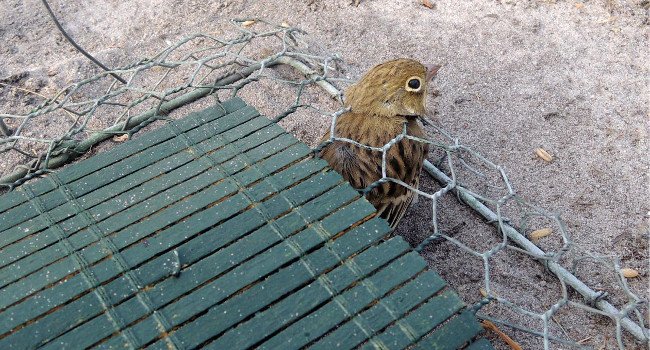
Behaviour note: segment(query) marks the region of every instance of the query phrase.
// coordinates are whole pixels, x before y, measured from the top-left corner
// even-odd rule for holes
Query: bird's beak
[[[426,64],[425,66],[426,68],[426,80],[429,81],[433,79],[436,75],[438,71],[441,67],[441,65]]]

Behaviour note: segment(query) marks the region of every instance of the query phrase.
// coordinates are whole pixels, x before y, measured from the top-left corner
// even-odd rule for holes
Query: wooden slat
[[[123,173],[135,169],[140,169],[140,165],[153,161],[161,161],[163,154],[170,155],[174,152],[182,150],[186,145],[178,139],[172,139],[177,146],[171,147],[165,143],[155,146],[160,148],[150,152],[154,157],[136,157],[139,161],[139,165],[133,165],[126,159],[109,168],[103,169],[94,174],[90,179],[84,178],[82,183],[94,186],[104,183],[110,183]],[[31,238],[22,241],[0,250],[0,267],[10,263],[21,257],[50,244],[56,240],[48,229],[36,239],[32,232],[48,226],[45,222],[43,227],[32,227],[30,231]],[[234,128],[235,138],[237,134],[253,132],[269,124],[267,118],[259,117],[252,122],[244,124]],[[63,228],[73,233],[85,225],[85,221],[76,216],[61,223]],[[69,209],[70,203],[63,198],[65,205],[59,208],[65,212],[61,215],[58,211],[54,211],[50,214],[53,221],[58,222],[70,216],[74,211]],[[77,188],[81,185],[74,182],[70,185],[77,190],[70,193],[77,198],[87,193]],[[212,149],[223,146],[222,137],[213,137]],[[6,234],[13,240],[18,239],[27,234],[24,230],[15,234],[11,232]],[[257,111],[246,109],[249,116],[254,117]],[[231,124],[236,123],[241,116],[235,115]],[[48,198],[44,197],[39,199],[44,202],[49,202]],[[230,159],[227,154],[222,156],[225,161]],[[281,132],[280,128],[275,126],[277,133]],[[142,174],[138,173],[138,178],[142,181]],[[112,194],[110,190],[102,193]],[[261,136],[267,133],[260,133]]]
[[[310,349],[351,349],[375,334],[386,326],[399,319],[418,305],[439,291],[446,284],[434,271],[427,271],[414,280],[405,285],[375,305],[339,326],[332,332],[311,346]],[[307,337],[308,329],[304,328],[304,336]],[[314,336],[310,330],[309,335]]]
[[[444,349],[457,349],[469,343],[482,329],[475,316],[472,312],[468,310],[462,313],[445,324],[440,328],[435,331],[429,336],[419,341],[414,348],[419,350]]]
[[[41,310],[51,308],[52,304],[56,305],[63,299],[67,300],[72,297],[78,292],[87,288],[83,288],[83,276],[78,275],[65,282],[65,289],[59,285],[45,291],[39,295],[42,299],[48,300],[47,304],[33,310],[16,309],[9,309],[9,315],[25,315],[30,316],[34,314],[38,314]],[[186,290],[192,286],[196,282],[214,275],[217,272],[213,269],[204,270],[198,267],[194,267],[193,271],[200,271],[205,277],[196,276],[191,274],[191,271],[186,271],[183,275],[192,282],[178,284],[178,279],[173,279],[170,283],[180,287],[181,291]],[[154,305],[159,305],[174,297],[174,292],[169,290],[169,287],[164,287],[168,284],[163,283],[162,285],[154,286],[149,289],[148,294],[154,303]],[[98,265],[92,270],[96,275],[99,281],[104,281],[113,276],[117,276],[121,271],[110,260],[106,260]],[[115,302],[136,292],[128,288],[128,285],[123,278],[114,281],[105,287],[108,294],[114,295],[118,298]],[[348,188],[344,188],[350,194],[345,196],[345,192],[335,191],[329,195],[343,201],[356,197],[356,193]],[[71,319],[77,319],[81,317],[80,321],[95,314],[101,310],[101,306],[95,305],[94,309],[88,309],[89,314],[85,315],[76,314],[70,315]],[[214,266],[227,266],[212,259],[206,259],[201,261],[201,265]],[[231,251],[236,252],[240,251],[239,246],[234,247],[235,248],[221,253],[225,260],[231,261]],[[152,283],[146,278],[152,275],[140,273],[136,269],[136,274],[140,279],[142,284]],[[50,322],[45,321],[32,323],[24,332],[33,332],[37,324],[41,323],[45,325]],[[139,253],[134,254],[132,258],[145,259],[151,254],[156,252],[150,252],[145,256],[140,255],[143,251],[139,249]],[[92,295],[88,295],[83,299],[77,300],[75,303],[82,305],[92,299]],[[47,329],[39,330],[39,334],[52,333],[56,331],[53,327]],[[305,190],[318,192],[318,186],[304,186]],[[306,199],[310,198],[310,194],[304,191],[299,191],[301,198]],[[16,324],[27,316],[17,316],[11,320]],[[169,254],[163,259],[167,259],[166,264],[171,269]],[[162,265],[160,261],[154,261],[151,265],[158,267]],[[168,268],[161,270],[168,278],[170,274]],[[327,187],[330,182],[326,181],[315,181]],[[340,181],[340,176],[337,174],[332,178],[336,181]],[[128,262],[129,256],[128,251],[123,254]],[[75,311],[75,306],[70,306],[67,310]],[[366,203],[366,214],[371,212]],[[149,247],[157,247],[154,241]],[[216,212],[220,209],[214,206]],[[56,316],[48,315],[50,319]],[[0,348],[3,343],[0,339]],[[183,229],[179,233],[184,234]],[[243,243],[240,245],[247,247]],[[139,248],[134,247],[134,251]],[[26,304],[18,304],[17,307],[21,305]]]
[[[238,266],[226,275],[204,286],[174,303],[162,308],[161,313],[173,315],[170,319],[173,326],[183,324],[195,315],[208,311],[208,313],[190,324],[191,328],[200,325],[221,320],[222,310],[227,310],[222,301],[233,296],[237,291],[262,278],[287,262],[296,261],[296,253],[292,248],[292,244],[297,244],[304,250],[308,251],[324,240],[313,227],[291,237],[289,241],[271,248],[247,262]],[[332,250],[344,258],[377,240],[388,232],[388,227],[378,219],[365,224],[334,241],[330,247],[322,248],[302,258],[310,260],[317,259],[321,263],[316,266],[320,271],[331,267],[339,261],[332,253]],[[275,295],[281,296],[294,286],[298,286],[311,276],[308,272],[304,271],[304,266],[299,262],[291,265],[268,277],[264,281],[248,289],[245,295],[239,296],[227,305],[236,304],[256,310],[262,306],[256,306],[262,299],[254,297],[252,301],[241,303],[236,301],[263,293],[268,299]],[[153,322],[150,317],[133,327],[133,333],[139,335],[140,345],[155,339],[159,332],[150,326]],[[341,222],[349,225],[355,218],[350,218],[347,211],[339,215],[333,215],[329,222]],[[168,280],[167,287],[159,289],[161,292],[181,288],[186,290],[178,280]],[[351,209],[362,212],[369,209],[366,202],[357,201]],[[122,346],[123,339],[114,338],[103,345],[107,347]],[[193,280],[196,276],[188,275],[188,280]],[[244,317],[244,311],[240,310],[239,317]],[[240,251],[241,247],[234,247],[233,251]],[[357,248],[352,251],[346,247]],[[227,257],[231,252],[224,252]]]
[[[207,314],[173,333],[176,338],[183,342],[184,347],[190,347],[197,346],[214,336],[229,329],[247,316],[272,302],[285,293],[315,278],[314,274],[333,266],[340,261],[336,254],[328,249],[324,248],[284,269],[267,279],[263,283],[248,290],[230,301],[210,310]],[[384,264],[407,251],[408,246],[399,241],[395,241],[379,248],[372,248],[358,255],[353,259],[349,261],[291,295],[292,300],[286,299],[279,304],[281,310],[283,305],[291,304],[297,307],[304,307],[329,294],[322,286],[325,280],[331,280],[336,277],[343,277],[335,282],[342,288],[357,280],[359,276],[354,275],[349,267],[357,263],[366,267],[358,272],[362,276],[370,273]],[[255,327],[274,327],[283,320],[275,318],[271,324],[255,322],[266,315],[277,315],[279,309],[270,309],[258,315],[244,326],[247,330],[258,335],[264,335],[266,331]],[[242,328],[235,328],[218,339],[207,347],[218,348],[222,346],[229,349],[237,348],[234,340],[246,341],[243,334],[239,333]],[[243,308],[242,312],[232,313],[227,312],[234,305]],[[164,346],[163,342],[159,341],[150,348],[160,348]],[[308,264],[315,259],[320,264]]]
[[[30,255],[30,259],[26,262],[20,261],[9,270],[16,274],[10,275],[5,273],[6,269],[0,270],[0,279],[5,284],[12,282],[45,264],[65,256],[65,252],[57,245],[48,250],[41,250],[34,254]],[[201,179],[205,178],[209,182],[202,182],[201,185],[194,185],[192,180],[184,182],[178,185],[179,192],[167,191],[156,196],[150,200],[131,208],[131,210],[136,210],[141,207],[145,212],[157,208],[166,203],[158,199],[160,197],[170,200],[174,198],[182,198],[187,195],[188,191],[193,188],[208,184],[211,180],[210,179],[218,180],[219,178],[206,173],[198,175],[197,179]],[[300,157],[306,155],[308,151],[302,147],[289,154],[294,157],[284,157],[284,154],[278,154],[268,159],[276,164],[286,164],[295,160],[294,158]],[[30,280],[38,279],[43,280],[45,284],[53,282],[57,277],[62,278],[61,274],[55,273],[56,269],[49,266],[39,274],[31,276]],[[85,230],[80,233],[71,236],[70,241],[77,247],[83,247],[94,240],[93,235]],[[128,220],[121,215],[114,215],[109,222],[114,222],[123,226],[134,220],[132,215]],[[56,263],[69,273],[69,263],[60,261]],[[255,180],[263,176],[258,170],[255,177],[248,176],[250,180]],[[0,294],[0,300],[10,303],[9,299],[2,298],[4,290]],[[255,155],[254,160],[265,154],[258,152]],[[119,204],[113,204],[114,202],[106,203],[109,208]],[[27,284],[33,288],[34,284],[28,280]],[[72,230],[68,227],[66,227],[69,233]],[[96,258],[90,258],[91,261],[96,261]],[[264,163],[259,166],[264,168]],[[42,274],[46,275],[44,280]],[[24,292],[20,291],[19,295]],[[116,229],[120,229],[119,225]]]
[[[445,292],[431,299],[407,316],[401,319],[377,335],[373,337],[361,347],[363,349],[403,349],[424,336],[438,325],[450,317],[464,306],[461,300],[451,290],[446,290]]]
[[[15,190],[15,191],[7,193],[8,194],[3,195],[3,201],[0,202],[0,214],[4,214],[8,210],[22,203],[26,202],[30,199],[24,192],[19,190]]]
[[[32,226],[27,230],[22,228],[20,225],[15,228],[3,233],[8,241],[15,241],[29,234],[31,236],[0,250],[0,266],[6,265],[27,254],[47,246],[56,240],[50,230],[45,230],[46,233],[38,236],[38,241],[34,233],[50,225],[39,219],[40,225]],[[57,222],[72,216],[77,211],[70,207],[71,203],[67,203],[50,212],[52,221]],[[83,226],[86,221],[77,216],[73,217],[61,223],[62,227],[72,233],[76,232],[79,228],[72,223]],[[140,184],[147,180],[141,172],[132,174],[137,176],[132,180],[128,177],[116,182],[118,186],[123,187],[122,191],[127,188],[128,180],[134,184]],[[101,200],[108,199],[115,194],[115,187],[109,185],[108,189],[101,191],[108,196],[97,195],[97,193],[93,193],[93,197],[103,198]],[[260,117],[255,120],[259,121],[256,126],[262,127],[268,124],[268,120]],[[78,201],[85,210],[91,207],[83,204],[88,196],[81,197]],[[214,137],[218,143],[211,148],[223,146],[223,142],[220,138]],[[96,220],[101,219],[92,209],[91,213]],[[123,203],[118,200],[113,200],[109,203]],[[251,128],[250,133],[258,129],[256,128]],[[92,183],[96,184],[96,179],[91,179]],[[137,202],[140,198],[133,198]],[[41,198],[42,201],[48,201],[44,198]],[[250,124],[246,123],[247,129]],[[141,193],[140,196],[146,195]],[[248,112],[253,114],[253,111]]]
[[[464,349],[469,350],[492,350],[493,348],[489,341],[483,337],[472,343],[467,347]]]
[[[332,329],[352,315],[357,314],[367,307],[379,303],[394,288],[398,288],[409,279],[424,269],[426,264],[417,254],[412,253],[401,261],[397,261],[342,293],[335,296],[328,296],[332,299],[317,310],[305,315],[295,323],[259,346],[260,349],[298,349]],[[291,309],[283,310],[277,306],[276,310],[281,310],[297,318],[299,314]],[[294,300],[294,295],[288,298],[288,304]]]
[[[84,275],[77,275],[38,294],[36,298],[47,301],[39,303],[37,307],[29,307],[30,303],[22,303],[10,308],[5,312],[9,317],[0,321],[0,334],[73,298],[89,287],[84,284]],[[322,179],[313,180],[318,186],[304,186],[289,189],[283,195],[290,196],[295,192],[298,199],[305,200],[336,183],[340,182],[340,176],[332,171],[321,175]],[[245,201],[243,195],[236,195],[229,201],[213,207],[203,216],[214,218],[215,214],[226,215],[222,208],[235,212],[246,207],[249,202]],[[102,282],[120,274],[120,269],[110,260],[106,260],[91,269],[98,281]],[[112,295],[127,297],[136,291],[128,288],[128,284],[122,279],[118,279],[106,286],[106,291]],[[156,306],[159,298],[163,301],[174,297],[174,293],[163,286],[151,287],[148,293]],[[124,258],[134,266],[140,260],[144,260],[158,252],[149,250],[144,256],[141,247],[133,247],[134,254],[130,256],[128,250],[123,253]],[[48,315],[49,319],[59,317],[58,313],[68,310],[74,313],[76,304],[83,305],[93,298],[93,295],[87,295],[62,309],[57,311],[57,316]],[[101,305],[93,304],[94,308],[88,309],[88,315],[77,314],[71,315],[71,319],[79,319],[79,322],[101,311]],[[355,192],[346,187],[344,191],[336,191],[328,195],[343,200],[356,196]],[[184,223],[177,227],[171,227],[182,236],[191,233],[190,228],[197,230],[201,228],[188,223]],[[37,321],[14,335],[19,338],[22,332],[34,332],[38,324],[47,325],[48,321],[42,322]],[[173,240],[173,232],[163,231],[159,236],[166,240]],[[190,272],[182,274],[195,283],[201,279],[197,276],[191,276]],[[204,275],[203,279],[213,276],[214,270],[200,270]],[[38,330],[37,334],[54,333],[55,328]],[[150,248],[160,248],[156,241],[152,239]],[[184,283],[177,286],[188,289],[193,283]],[[215,264],[219,266],[226,266],[216,261],[207,261],[208,264]],[[141,277],[141,283],[146,284],[153,282]],[[231,254],[227,251],[223,258],[230,260]],[[171,274],[163,270],[167,278]],[[287,205],[286,209],[275,209],[280,212],[289,208]],[[151,275],[137,274],[139,276],[148,277]],[[233,205],[234,201],[240,201],[238,205]],[[202,216],[197,216],[195,220],[200,220]],[[0,349],[4,341],[0,340]],[[162,290],[160,294],[156,294],[158,290]],[[115,303],[122,299],[118,297]],[[177,283],[175,278],[172,283]],[[346,197],[345,192],[349,193]]]

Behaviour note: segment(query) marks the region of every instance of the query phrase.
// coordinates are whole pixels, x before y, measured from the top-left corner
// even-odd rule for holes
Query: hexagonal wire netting
[[[345,112],[340,91],[334,84],[346,85],[350,81],[336,77],[342,59],[308,42],[304,32],[286,25],[276,25],[257,19],[233,20],[233,33],[227,39],[205,34],[193,35],[167,47],[153,57],[110,72],[104,72],[66,86],[53,96],[39,96],[44,100],[34,107],[37,93],[13,84],[3,83],[2,109],[13,111],[0,114],[0,154],[0,184],[4,193],[90,152],[94,146],[110,138],[119,143],[150,124],[158,124],[178,114],[183,115],[203,101],[210,103],[240,95],[266,115],[281,123],[286,118],[297,120],[292,131],[300,136],[300,129],[315,123],[331,122],[332,137],[316,149],[334,141],[344,141],[385,154],[392,145],[405,138],[429,144],[431,161],[425,161],[424,169],[439,185],[414,188],[398,180],[384,176],[370,187],[389,181],[405,186],[430,201],[433,232],[415,248],[422,252],[432,251],[431,242],[444,242],[482,268],[482,280],[476,284],[475,310],[487,328],[497,329],[496,324],[520,335],[536,338],[546,350],[554,344],[583,348],[606,335],[594,328],[592,333],[577,337],[562,326],[563,313],[579,313],[586,324],[593,325],[608,318],[609,335],[621,350],[628,344],[647,343],[650,335],[644,320],[648,313],[647,301],[629,288],[618,258],[587,251],[571,238],[566,226],[559,215],[536,206],[518,196],[504,169],[483,156],[438,126],[426,126],[430,138],[424,139],[401,133],[383,147],[375,148],[336,136],[333,130],[338,117]],[[544,287],[553,300],[533,300],[522,306],[510,297],[518,291],[495,286],[494,260],[504,258],[540,262],[538,272],[554,279]],[[476,237],[459,235],[456,228],[441,227],[440,202],[454,196],[483,219],[483,229],[493,231],[492,240],[477,243]],[[576,276],[595,281],[599,288],[592,288]],[[599,281],[588,273],[597,269],[601,272]],[[435,266],[453,271],[451,266]],[[113,77],[120,76],[124,83]]]

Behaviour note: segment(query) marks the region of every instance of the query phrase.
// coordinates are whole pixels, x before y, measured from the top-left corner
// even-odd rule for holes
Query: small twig
[[[325,90],[332,97],[342,101],[342,95],[340,91],[334,86],[330,83],[322,78],[318,73],[303,63],[297,60],[287,56],[283,56],[278,58],[278,63],[287,64],[303,73],[306,77],[315,81],[315,83]]]
[[[523,350],[523,349],[519,344],[506,334],[502,331],[493,323],[487,320],[483,320],[482,322],[482,326],[487,330],[489,330],[495,333],[509,346],[514,350]]]
[[[568,339],[570,339],[570,337],[566,330],[564,328],[560,323],[555,316],[551,316],[551,319],[557,324],[560,329],[564,334],[567,338]]]

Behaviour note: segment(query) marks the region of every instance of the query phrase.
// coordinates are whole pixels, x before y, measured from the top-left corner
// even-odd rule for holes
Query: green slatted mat
[[[237,98],[167,125],[0,197],[0,349],[65,348],[249,349],[292,349],[407,348],[445,348],[491,349],[490,343],[478,336],[481,330],[474,316],[436,273],[426,269],[426,263],[399,237],[387,239],[389,228],[383,220],[371,217],[375,209],[321,160],[310,158],[310,149]]]

